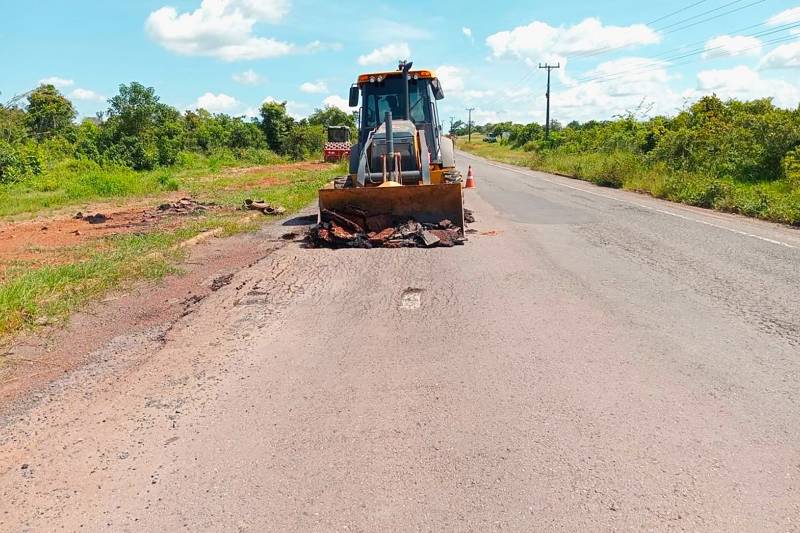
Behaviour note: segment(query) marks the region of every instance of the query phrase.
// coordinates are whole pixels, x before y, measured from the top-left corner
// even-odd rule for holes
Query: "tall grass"
[[[685,204],[724,211],[791,225],[800,225],[800,188],[794,187],[788,180],[741,181],[712,177],[695,172],[677,171],[666,168],[665,164],[651,163],[633,153],[622,151],[613,152],[573,153],[558,150],[538,152],[512,148],[506,145],[474,141],[470,143],[460,143],[459,147],[464,150],[497,161],[524,166],[536,170],[559,173],[603,186],[624,189],[649,194],[655,197]]]
[[[87,202],[119,198],[140,197],[187,188],[193,183],[194,178],[230,167],[274,164],[286,161],[270,151],[251,149],[236,153],[225,149],[207,156],[189,152],[181,153],[177,166],[141,172],[122,166],[102,165],[87,159],[68,159],[60,161],[40,174],[16,183],[0,185],[0,217],[26,213],[35,213],[42,210],[63,207]]]

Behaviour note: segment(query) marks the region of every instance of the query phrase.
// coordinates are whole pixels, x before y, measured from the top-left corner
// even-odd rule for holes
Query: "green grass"
[[[647,194],[670,201],[744,215],[770,221],[800,226],[800,188],[792,187],[787,180],[752,182],[740,182],[730,179],[719,179],[695,173],[673,171],[662,165],[650,165],[637,155],[626,152],[602,153],[565,153],[561,151],[539,152],[527,152],[497,143],[484,143],[473,136],[473,143],[467,143],[463,139],[458,144],[460,149],[490,159],[542,171],[558,173],[607,187],[620,188]]]
[[[88,301],[138,280],[158,279],[177,270],[176,266],[185,253],[176,245],[205,231],[222,228],[222,237],[255,230],[270,219],[266,217],[248,218],[249,213],[231,209],[208,217],[187,217],[183,226],[176,230],[110,237],[74,249],[64,250],[64,255],[70,258],[70,263],[35,268],[24,264],[9,267],[0,286],[0,340],[41,323],[61,320]],[[192,179],[185,169],[176,174],[193,194],[231,208],[239,208],[245,198],[261,199],[285,207],[289,213],[305,207],[316,198],[318,189],[343,172],[344,167],[333,167],[326,171],[302,170],[279,172],[276,177],[286,184],[231,190],[227,179]],[[105,182],[119,183],[121,194],[146,194],[162,190],[152,184],[153,179],[158,183],[159,172],[126,174],[123,170]],[[151,185],[130,184],[122,178],[127,177],[145,182]],[[73,180],[82,183],[93,180],[91,176],[79,176]],[[70,190],[68,185],[60,190]],[[94,195],[99,189],[91,189]]]
[[[201,192],[204,186],[199,178],[219,172],[226,168],[280,163],[285,161],[273,153],[263,150],[245,152],[244,157],[236,158],[229,152],[222,152],[218,155],[204,156],[192,153],[182,153],[177,166],[138,173],[126,167],[112,166],[102,166],[92,161],[70,159],[59,162],[41,174],[17,183],[0,186],[0,217],[24,214],[34,214],[48,210],[91,202],[152,196],[161,193],[187,189]]]
[[[0,338],[41,322],[64,318],[71,311],[92,297],[101,295],[110,289],[119,286],[123,280],[142,279],[157,279],[172,271],[171,264],[180,257],[180,251],[172,246],[197,232],[188,229],[169,233],[159,233],[109,238],[103,251],[86,246],[84,260],[73,263],[31,269],[25,268],[11,269],[6,279],[0,286]]]
[[[316,198],[318,190],[337,176],[346,173],[346,169],[341,166],[325,172],[301,170],[283,173],[288,183],[264,187],[253,187],[241,190],[220,190],[211,194],[210,198],[222,205],[239,206],[248,198],[266,201],[273,204],[282,206],[290,211],[295,211],[304,207]]]

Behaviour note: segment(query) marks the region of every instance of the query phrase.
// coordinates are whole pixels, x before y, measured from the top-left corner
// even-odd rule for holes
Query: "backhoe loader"
[[[350,153],[349,174],[337,180],[334,187],[319,190],[320,213],[350,211],[390,217],[398,223],[414,220],[419,223],[436,224],[445,219],[462,229],[464,225],[463,198],[461,176],[455,165],[453,141],[443,134],[436,103],[445,97],[439,80],[431,70],[412,70],[412,62],[402,61],[396,71],[362,74],[350,90],[349,107],[359,107],[359,136]]]

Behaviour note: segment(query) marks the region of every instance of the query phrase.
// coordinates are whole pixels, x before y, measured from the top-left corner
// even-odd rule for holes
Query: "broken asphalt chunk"
[[[322,211],[322,220],[335,223],[349,230],[354,233],[365,233],[363,225],[342,214],[330,210],[324,209]]]
[[[243,207],[246,210],[252,210],[259,211],[266,215],[281,215],[286,212],[285,208],[278,206],[274,206],[268,203],[263,200],[257,201],[250,199],[245,199]]]
[[[421,232],[420,236],[424,245],[427,247],[431,247],[435,245],[440,242],[440,238],[433,233],[433,232],[429,230],[425,230]]]

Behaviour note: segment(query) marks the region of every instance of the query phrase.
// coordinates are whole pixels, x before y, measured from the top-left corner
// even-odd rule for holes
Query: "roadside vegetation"
[[[187,252],[180,244],[205,232],[217,231],[216,235],[222,237],[255,230],[263,223],[264,215],[238,210],[244,198],[257,198],[286,208],[289,213],[308,205],[316,196],[318,190],[343,171],[340,167],[330,166],[325,170],[289,170],[276,172],[277,185],[248,185],[245,180],[243,187],[218,189],[212,187],[198,198],[219,203],[220,209],[201,214],[189,215],[167,227],[157,226],[90,239],[77,245],[67,244],[40,251],[29,260],[0,262],[5,271],[0,271],[0,344],[18,331],[59,321],[89,300],[138,280],[157,280],[168,274],[178,272],[177,265]],[[202,187],[195,182],[196,191],[200,192]]]
[[[481,132],[470,144],[462,137],[459,148],[496,160],[544,171],[560,173],[600,185],[637,191],[672,201],[800,226],[800,109],[787,110],[776,107],[767,99],[744,102],[736,100],[722,101],[714,95],[704,98],[673,117],[637,118],[636,112],[608,121],[572,122],[564,128],[554,122],[550,141],[545,140],[543,127],[537,124],[520,125],[508,123],[494,124],[481,128],[482,133],[496,135],[497,142],[483,142]]]
[[[107,111],[76,125],[74,105],[52,85],[41,85],[28,96],[24,106],[0,107],[0,216],[26,213],[93,200],[142,196],[180,189],[182,180],[229,167],[263,165],[320,157],[327,125],[355,126],[352,116],[336,108],[318,109],[306,119],[297,121],[287,114],[285,103],[264,102],[258,118],[233,117],[200,110],[182,112],[161,102],[154,89],[133,82],[120,87],[118,94],[109,100]]]
[[[259,199],[295,212],[314,200],[318,189],[344,171],[338,166],[303,161],[320,159],[327,125],[354,125],[353,117],[335,108],[317,109],[309,118],[298,121],[287,115],[285,103],[264,102],[258,118],[249,119],[199,110],[182,112],[161,102],[153,89],[134,83],[120,86],[119,94],[108,100],[108,111],[76,124],[74,105],[51,85],[41,85],[19,106],[0,106],[0,231],[4,242],[0,242],[0,345],[21,330],[61,320],[87,301],[136,280],[157,279],[173,271],[186,252],[178,245],[206,231],[225,236],[258,228],[265,216],[240,209],[245,198]],[[71,233],[61,229],[75,212],[89,206],[109,214],[113,231],[87,223]],[[156,206],[185,196],[210,209],[176,215],[161,214]],[[53,238],[44,246],[24,241],[31,225]]]

